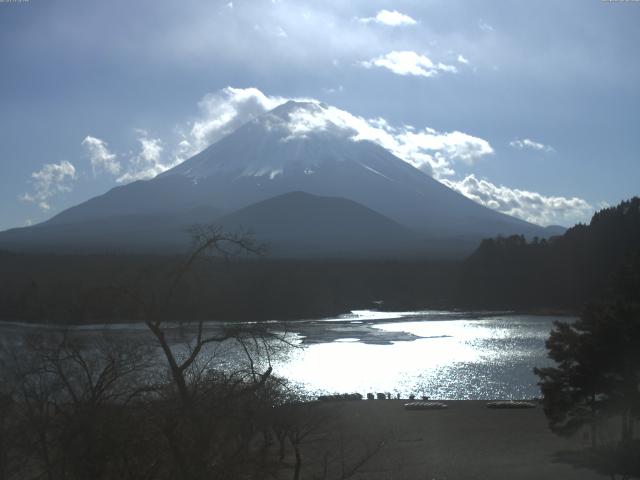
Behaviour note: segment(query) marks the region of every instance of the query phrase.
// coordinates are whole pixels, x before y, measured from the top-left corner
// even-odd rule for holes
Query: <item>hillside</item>
[[[425,253],[425,246],[416,233],[378,213],[353,201],[340,198],[321,197],[301,192],[292,192],[251,205],[219,219],[219,223],[228,230],[233,231],[241,229],[250,231],[258,242],[266,244],[269,256],[282,257],[337,257],[358,258],[384,255],[390,258],[414,256]]]
[[[528,241],[521,236],[502,237],[484,240],[480,246],[464,263],[458,298],[462,305],[490,308],[528,308],[553,307],[576,310],[581,308],[584,303],[605,295],[624,269],[636,264],[640,249],[640,198],[635,197],[616,206],[604,209],[595,214],[588,225],[578,225],[568,230],[564,235],[540,240]]]

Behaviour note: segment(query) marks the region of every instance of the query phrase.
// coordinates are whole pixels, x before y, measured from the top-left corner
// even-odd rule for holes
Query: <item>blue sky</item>
[[[588,220],[594,209],[640,194],[639,128],[640,86],[640,2],[614,2],[597,0],[535,1],[331,1],[256,0],[159,2],[150,0],[128,1],[26,0],[0,3],[0,230],[42,221],[68,207],[134,179],[147,178],[188,157],[240,123],[289,98],[313,98],[336,107],[369,136],[444,183],[483,204],[541,224],[569,224]]]

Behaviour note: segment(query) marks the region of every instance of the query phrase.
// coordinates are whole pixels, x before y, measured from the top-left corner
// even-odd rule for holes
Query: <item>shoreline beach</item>
[[[562,451],[575,450],[587,446],[584,438],[565,439],[555,435],[549,429],[541,405],[527,409],[493,409],[487,407],[487,401],[465,400],[441,402],[448,406],[444,409],[409,411],[402,406],[410,400],[364,400],[360,401],[319,402],[309,411],[328,419],[316,436],[310,435],[302,445],[302,478],[313,478],[318,474],[317,467],[323,463],[323,458],[339,458],[339,463],[349,466],[367,459],[350,478],[376,480],[400,480],[513,479],[548,479],[585,480],[606,478],[590,471],[554,461],[554,455]],[[280,478],[289,478],[285,471]]]

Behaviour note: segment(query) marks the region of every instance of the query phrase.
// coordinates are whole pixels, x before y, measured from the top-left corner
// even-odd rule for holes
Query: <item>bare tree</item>
[[[147,301],[143,296],[125,289],[124,293],[133,298],[142,310],[145,325],[155,338],[164,355],[173,381],[183,403],[188,406],[191,401],[192,392],[190,391],[188,377],[189,370],[207,345],[215,343],[219,344],[228,340],[249,338],[263,336],[267,333],[265,329],[254,327],[250,330],[236,326],[210,332],[206,331],[204,318],[192,322],[180,322],[183,327],[194,329],[194,336],[187,346],[187,355],[179,356],[176,352],[167,336],[166,313],[170,311],[177,292],[189,276],[197,280],[196,264],[200,261],[213,257],[228,259],[232,257],[244,254],[262,255],[265,248],[255,242],[248,232],[230,233],[215,225],[195,225],[190,230],[193,241],[192,250],[183,263],[170,273],[166,289],[162,292],[152,292]],[[269,368],[264,374],[265,380],[271,372]]]
[[[193,248],[185,261],[172,271],[162,292],[150,292],[146,295],[126,293],[137,302],[143,314],[144,323],[153,336],[167,364],[170,379],[175,388],[178,402],[174,402],[171,395],[165,397],[165,412],[158,420],[172,459],[173,476],[186,479],[209,478],[213,475],[219,478],[237,478],[240,470],[246,471],[255,460],[250,451],[253,438],[260,431],[265,432],[263,413],[274,405],[270,393],[277,381],[272,380],[272,354],[282,345],[288,345],[285,335],[272,333],[262,324],[208,325],[202,317],[194,321],[179,321],[180,332],[186,333],[186,339],[177,340],[166,312],[171,311],[178,292],[190,282],[199,282],[198,272],[207,260],[214,258],[228,259],[241,255],[260,255],[265,251],[247,232],[229,233],[218,227],[198,225],[192,228]],[[241,356],[231,368],[214,362],[216,355],[224,347]]]
[[[142,345],[122,339],[116,341],[103,337],[85,338],[75,335],[50,332],[46,335],[27,336],[24,342],[2,352],[3,386],[9,386],[13,406],[11,418],[14,428],[11,438],[12,448],[8,458],[17,467],[4,478],[80,478],[140,477],[140,470],[133,472],[131,460],[142,453],[132,451],[127,433],[138,421],[131,406],[151,390],[148,352]]]

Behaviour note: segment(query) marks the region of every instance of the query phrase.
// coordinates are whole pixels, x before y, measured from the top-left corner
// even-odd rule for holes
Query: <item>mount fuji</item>
[[[544,237],[556,232],[489,209],[455,192],[372,141],[358,139],[356,132],[333,115],[332,108],[320,103],[290,101],[255,118],[191,158],[152,179],[120,186],[69,209],[38,225],[0,232],[0,247],[16,250],[83,252],[182,252],[188,244],[187,226],[199,222],[218,223],[227,228],[243,227],[252,230],[258,240],[269,241],[276,256],[347,256],[462,255],[471,251],[483,237],[517,234]]]

